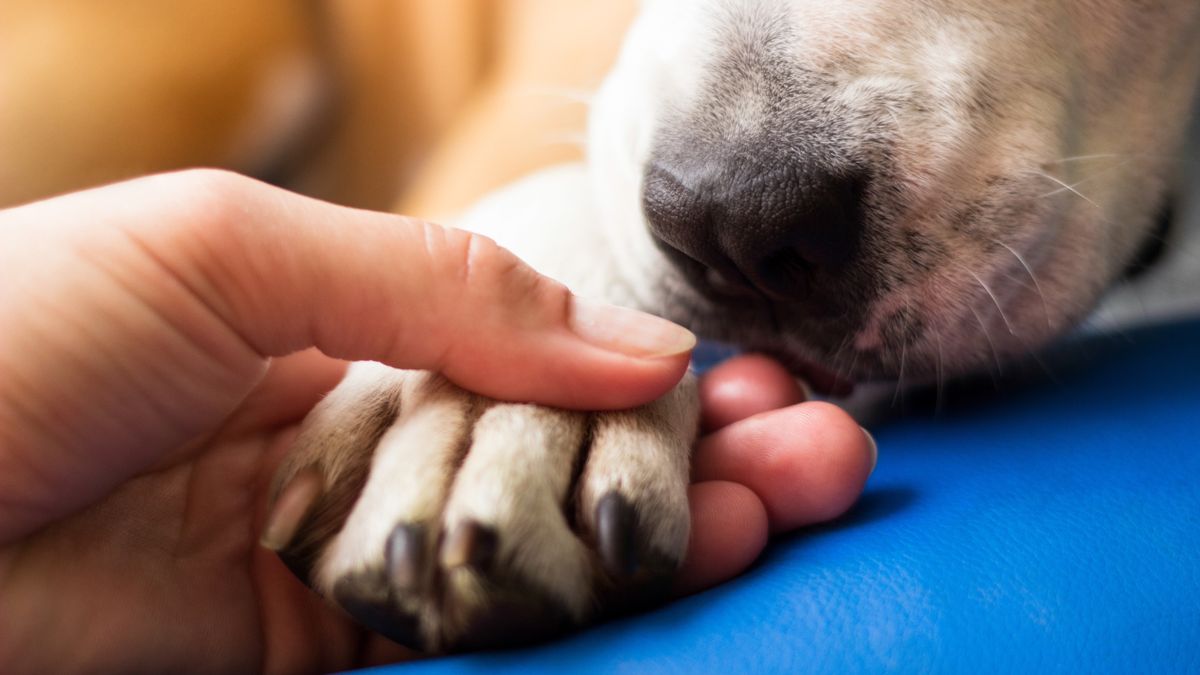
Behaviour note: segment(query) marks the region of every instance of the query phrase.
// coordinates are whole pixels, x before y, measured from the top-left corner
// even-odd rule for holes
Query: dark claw
[[[617,492],[610,492],[601,498],[597,505],[595,517],[597,546],[603,566],[609,574],[619,579],[629,578],[635,574],[639,565],[636,539],[637,513],[625,498]]]
[[[264,547],[277,552],[282,551],[290,546],[324,491],[324,478],[317,469],[310,467],[298,471],[287,484],[280,489],[271,508],[260,542]]]
[[[363,572],[342,578],[336,583],[333,592],[333,599],[360,624],[402,645],[422,651],[425,646],[421,636],[418,616],[398,609],[381,571],[377,573]]]
[[[605,592],[603,611],[606,616],[619,616],[627,613],[647,610],[665,602],[671,597],[676,573],[680,565],[680,561],[655,549],[643,546],[639,549],[637,569],[633,574],[613,579],[616,583]]]
[[[422,587],[426,568],[426,528],[421,524],[401,523],[395,527],[388,539],[385,554],[385,563],[391,585],[398,590],[413,591]]]
[[[469,567],[480,573],[486,574],[490,570],[498,548],[498,537],[495,530],[472,520],[467,520],[460,523],[448,534],[441,548],[441,563],[444,568],[451,569],[462,567]]]

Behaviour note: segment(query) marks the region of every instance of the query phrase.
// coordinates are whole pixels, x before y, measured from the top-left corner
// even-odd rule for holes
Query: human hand
[[[640,320],[626,309],[600,324],[579,320],[595,307],[575,304],[568,292],[482,239],[390,216],[338,208],[219,172],[192,172],[143,179],[0,213],[0,266],[6,278],[0,297],[0,373],[0,549],[0,671],[325,670],[402,656],[392,645],[363,633],[292,578],[274,555],[255,546],[264,516],[266,486],[300,418],[341,376],[345,358],[382,360],[396,366],[438,369],[466,387],[492,396],[587,408],[625,407],[653,398],[674,384],[685,368],[691,336],[659,320]],[[732,424],[700,445],[692,506],[698,533],[681,588],[696,589],[736,573],[757,555],[768,528],[784,528],[845,509],[861,489],[869,453],[863,436],[843,413],[810,404]],[[738,452],[753,454],[788,424],[802,426],[821,446],[814,456],[783,450],[806,480],[832,489],[823,509],[801,504],[763,470],[729,470]],[[762,529],[721,527],[712,515],[758,520]],[[736,419],[735,405],[707,395],[716,419]],[[597,333],[587,327],[617,322],[622,329]]]

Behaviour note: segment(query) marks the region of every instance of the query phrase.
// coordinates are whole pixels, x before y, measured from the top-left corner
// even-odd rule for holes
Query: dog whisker
[[[996,368],[996,374],[1003,375],[1003,369],[1001,359],[984,321],[974,307],[968,306],[972,314],[976,319],[980,327],[982,333],[990,349],[994,359]],[[995,383],[995,378],[992,379]]]
[[[829,360],[829,364],[834,368],[837,379],[844,379],[850,372],[844,368],[842,361],[842,356],[845,349],[850,345],[852,338],[851,334],[847,334],[841,341]]]
[[[1115,159],[1153,161],[1167,161],[1180,164],[1193,165],[1197,163],[1196,159],[1180,155],[1164,155],[1129,153],[1098,153],[1092,154],[1080,155],[1045,161],[1045,165],[1063,164],[1084,161],[1090,161],[1102,159]]]
[[[900,398],[903,390],[907,352],[909,341],[907,335],[901,344],[900,361],[896,385],[892,400],[891,407],[895,408],[897,402]],[[905,299],[905,315],[911,315],[911,300]]]
[[[1062,180],[1049,174],[1039,171],[1031,171],[1030,173],[1039,177],[1046,179],[1059,185],[1061,189],[1049,192],[1039,196],[1039,198],[1046,198],[1062,192],[1067,191],[1077,196],[1098,209],[1101,208],[1099,204],[1089,197],[1080,191],[1073,185],[1069,184]]]
[[[936,387],[935,410],[935,416],[940,417],[944,410],[944,361],[941,337],[940,333],[937,329],[933,329],[933,333],[937,349],[936,372]]]
[[[989,297],[996,307],[998,312],[1008,331],[1011,335],[1016,336],[1016,333],[1012,325],[1009,321],[997,297],[982,279],[972,271],[964,267],[963,269],[972,277],[977,281],[979,285]]]
[[[861,353],[858,349],[854,349],[853,353],[849,367],[847,369],[847,377],[853,374],[857,365],[858,360]]]
[[[1128,165],[1130,161],[1123,161],[1118,163],[1104,167],[1095,171],[1090,175],[1082,178],[1067,186],[1040,195],[1039,198],[1047,198],[1070,190],[1078,193],[1079,186],[1089,183],[1109,175],[1118,170]]]
[[[1183,246],[1179,245],[1168,236],[1156,233],[1152,233],[1146,236],[1147,241],[1156,242],[1168,245],[1169,249],[1163,253],[1166,256],[1177,257],[1182,257],[1194,266],[1200,266],[1200,245],[1188,246]]]
[[[994,239],[993,241],[1011,253],[1025,270],[1030,278],[1039,296],[1047,328],[1051,328],[1051,319],[1047,300],[1039,282],[1032,268],[1020,253],[1007,244],[1000,240]]]
[[[1079,155],[1061,158],[1056,160],[1048,160],[1044,164],[1061,164],[1073,162],[1086,161],[1101,159],[1124,159],[1134,157],[1134,155],[1119,153],[1098,153],[1094,154]]]
[[[1047,376],[1050,381],[1057,386],[1062,386],[1062,380],[1058,376],[1046,363],[1036,352],[1032,350],[1027,351],[1028,356],[1032,359]]]
[[[895,408],[903,390],[907,350],[908,346],[907,340],[901,344],[900,361],[897,380],[894,393],[892,398],[891,407]]]

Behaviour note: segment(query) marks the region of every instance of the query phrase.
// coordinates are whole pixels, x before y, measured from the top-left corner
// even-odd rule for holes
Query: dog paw
[[[300,577],[363,624],[403,644],[427,651],[452,651],[510,645],[547,638],[605,612],[660,599],[685,554],[689,524],[687,494],[689,455],[696,428],[696,394],[690,378],[661,400],[636,410],[604,413],[569,412],[540,406],[500,403],[465,392],[435,374],[393,370],[377,364],[356,364],[348,378],[309,415],[289,458],[276,477],[271,518],[263,538]]]

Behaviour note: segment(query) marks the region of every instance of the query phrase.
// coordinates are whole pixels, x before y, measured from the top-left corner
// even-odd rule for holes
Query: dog
[[[909,385],[988,370],[1039,348],[1084,322],[1106,293],[1177,234],[1156,226],[1173,184],[1200,71],[1200,5],[1191,0],[1021,0],[999,3],[982,0],[647,0],[591,110],[587,162],[542,171],[487,197],[456,224],[491,237],[579,293],[661,314],[708,338],[778,355],[830,391],[847,382],[892,381]],[[296,572],[365,625],[401,643],[432,652],[509,645],[554,634],[610,608],[655,598],[682,560],[688,538],[688,458],[698,422],[696,385],[690,376],[660,400],[633,410],[589,414],[487,400],[431,374],[362,363],[310,413],[272,491],[275,515],[293,525],[274,546]]]

